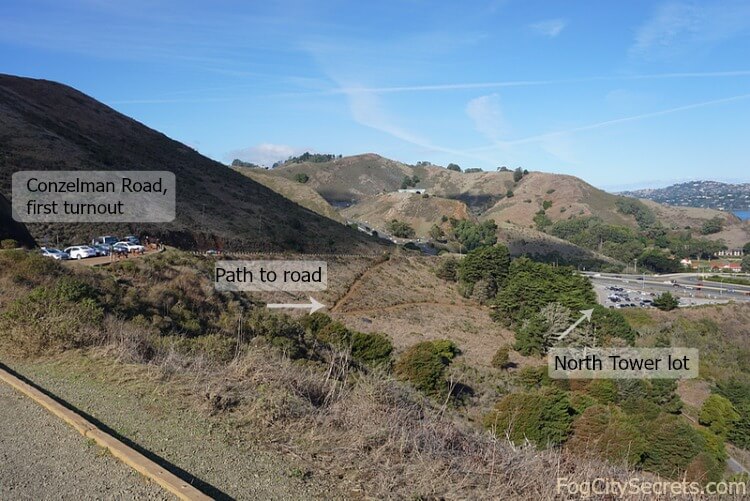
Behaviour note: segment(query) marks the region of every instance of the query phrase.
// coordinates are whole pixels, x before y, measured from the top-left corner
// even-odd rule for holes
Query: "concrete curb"
[[[22,393],[71,426],[85,437],[93,440],[100,446],[108,449],[110,453],[124,463],[159,485],[182,500],[209,500],[213,499],[199,490],[115,438],[99,429],[86,419],[30,385],[22,381],[0,367],[0,379],[18,391]]]

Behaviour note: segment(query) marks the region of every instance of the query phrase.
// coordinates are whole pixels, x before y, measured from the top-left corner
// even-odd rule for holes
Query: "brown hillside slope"
[[[480,219],[493,219],[497,222],[510,222],[516,225],[528,228],[534,226],[533,217],[543,206],[544,200],[552,203],[545,213],[553,222],[580,217],[596,216],[610,224],[630,226],[636,229],[638,225],[634,217],[623,214],[618,209],[616,203],[622,197],[599,190],[580,179],[572,176],[539,172],[532,172],[526,176],[513,188],[514,197],[503,199],[482,215]],[[641,201],[652,210],[658,221],[667,228],[676,230],[688,228],[697,233],[705,221],[717,216],[725,220],[725,229],[720,233],[707,236],[712,239],[722,239],[730,247],[741,246],[750,239],[750,224],[744,223],[734,215],[716,210],[662,205],[648,200]]]
[[[740,248],[750,240],[750,222],[741,220],[732,213],[712,209],[664,205],[643,198],[643,203],[654,211],[658,219],[667,227],[673,229],[683,229],[688,228],[697,234],[705,221],[717,217],[721,218],[724,222],[724,229],[718,233],[705,236],[715,240],[723,240],[729,248]]]
[[[503,196],[512,184],[512,172],[498,172],[460,173],[434,165],[413,166],[389,159],[371,153],[340,158],[329,162],[317,163],[289,163],[268,172],[291,179],[298,173],[306,173],[310,178],[307,184],[317,191],[326,199],[333,202],[357,202],[367,197],[397,191],[400,187],[405,176],[411,177],[416,175],[420,181],[417,186],[438,197],[459,199],[474,207],[481,209],[489,207]]]
[[[533,225],[533,218],[536,212],[540,210],[545,200],[552,202],[552,206],[546,211],[549,218],[554,221],[576,217],[596,216],[611,224],[632,226],[636,224],[634,218],[619,213],[615,204],[618,197],[598,189],[573,176],[536,172],[531,172],[526,176],[513,188],[514,196],[502,200],[482,215],[482,219],[494,219],[498,221],[508,221],[526,227]]]
[[[297,205],[264,186],[129,118],[67,86],[48,81],[0,75],[0,193],[10,197],[11,173],[24,170],[169,170],[177,175],[177,219],[170,224],[28,224],[29,231],[37,238],[58,235],[61,242],[78,243],[98,234],[148,234],[184,248],[222,247],[226,249],[289,250],[328,252],[370,251],[374,245],[367,237]]]
[[[282,177],[269,174],[268,171],[262,169],[241,167],[232,167],[232,169],[271,189],[286,198],[320,215],[341,223],[345,221],[334,208],[316,191],[305,184]]]
[[[465,204],[459,201],[436,197],[424,198],[420,195],[403,193],[391,193],[368,198],[342,211],[343,216],[351,220],[365,223],[369,226],[382,231],[388,222],[394,219],[405,222],[414,228],[417,237],[426,237],[433,224],[441,224],[442,217],[461,219],[474,219]]]

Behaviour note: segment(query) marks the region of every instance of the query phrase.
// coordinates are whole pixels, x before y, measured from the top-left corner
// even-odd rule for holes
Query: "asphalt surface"
[[[599,302],[607,307],[614,304],[606,298],[612,293],[610,287],[619,287],[628,292],[632,302],[638,304],[640,298],[652,298],[664,292],[668,292],[680,298],[681,306],[693,306],[725,303],[730,301],[745,302],[750,302],[750,286],[746,286],[709,281],[704,279],[702,274],[691,273],[681,274],[658,275],[609,274],[584,272],[592,281],[598,296]]]
[[[173,498],[160,488],[111,456],[103,449],[91,443],[63,422],[26,397],[0,381],[0,500],[31,500],[58,499],[62,500],[115,499],[164,500]]]

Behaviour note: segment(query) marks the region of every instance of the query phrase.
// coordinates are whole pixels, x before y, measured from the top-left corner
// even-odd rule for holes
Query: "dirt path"
[[[7,385],[0,382],[0,476],[0,499],[150,499],[174,499],[160,488],[108,454],[102,449],[88,442],[74,430],[33,402]]]
[[[482,306],[466,304],[457,304],[442,302],[428,302],[406,302],[382,307],[358,309],[339,311],[340,315],[355,314],[359,314],[373,312],[379,312],[392,311],[408,307],[433,306],[437,306],[441,308],[452,309],[454,308],[464,310],[473,309],[483,311],[488,310]]]
[[[389,262],[388,258],[386,260],[375,263],[374,265],[367,269],[358,277],[352,282],[347,291],[335,304],[329,311],[333,313],[339,312],[340,308],[352,295],[356,293],[360,286],[361,282],[383,265]]]

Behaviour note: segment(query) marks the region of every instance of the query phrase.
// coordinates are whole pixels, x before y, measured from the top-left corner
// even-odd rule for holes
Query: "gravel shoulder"
[[[114,458],[103,449],[88,441],[63,422],[29,399],[4,383],[0,382],[0,464],[0,499],[137,499],[152,500],[175,499],[159,487]]]
[[[142,366],[123,364],[111,359],[95,357],[70,352],[52,359],[32,361],[2,360],[10,368],[107,427],[109,432],[157,461],[163,460],[162,465],[213,497],[219,499],[337,499],[345,498],[336,487],[336,480],[314,471],[294,455],[269,449],[263,445],[263,437],[258,435],[256,443],[240,440],[235,430],[230,429],[228,423],[197,411],[191,397],[148,374],[148,369]],[[47,498],[54,490],[47,490],[45,495],[36,498]],[[125,500],[140,496],[114,496]],[[8,497],[0,489],[0,500]]]

